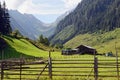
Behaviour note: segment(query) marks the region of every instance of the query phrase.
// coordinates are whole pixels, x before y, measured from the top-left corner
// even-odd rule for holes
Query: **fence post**
[[[94,57],[94,74],[95,80],[98,80],[98,58],[96,57]]]
[[[4,64],[2,60],[1,65],[1,80],[5,79],[4,78]]]
[[[119,62],[118,57],[117,47],[116,44],[118,42],[115,42],[115,46],[116,54],[116,62],[117,74],[117,79],[119,80],[119,63],[118,60]]]
[[[22,80],[22,58],[20,58],[20,80]]]
[[[50,80],[52,80],[52,61],[51,56],[51,52],[49,50],[49,52],[48,64],[49,66],[48,65],[49,72],[49,76]]]

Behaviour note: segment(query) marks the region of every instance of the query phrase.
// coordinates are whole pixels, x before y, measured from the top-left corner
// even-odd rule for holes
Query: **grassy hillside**
[[[63,43],[63,44],[65,43],[74,37],[79,34],[91,33],[98,32],[100,30],[107,32],[107,31],[111,31],[117,28],[120,28],[120,26],[117,25],[120,25],[120,20],[119,16],[120,12],[119,13],[120,7],[120,5],[118,5],[120,0],[101,0],[103,1],[99,0],[81,0],[81,1],[73,11],[67,15],[64,19],[59,22],[56,29],[51,41],[53,41],[55,43]],[[65,32],[63,31],[66,29],[66,32],[66,33],[70,31],[72,31],[72,35],[69,35],[67,38]],[[72,24],[72,28],[67,29],[66,28],[68,28],[68,26],[71,26]],[[60,39],[59,36],[62,37],[60,36],[64,37],[64,39]],[[62,41],[59,41],[60,40]]]
[[[104,53],[112,51],[114,54],[115,52],[115,42],[117,47],[118,52],[120,52],[120,41],[119,43],[120,39],[120,28],[118,28],[113,31],[108,32],[104,33],[101,32],[100,34],[100,32],[91,34],[85,34],[81,35],[81,34],[72,39],[63,45],[66,47],[74,48],[82,44],[94,47],[95,48],[96,48],[99,53]]]
[[[8,57],[13,58],[18,58],[22,55],[21,54],[25,57],[29,57],[33,56],[38,57],[48,57],[48,51],[45,51],[37,48],[28,41],[24,39],[17,39],[6,36],[4,36],[4,38],[8,44],[8,47],[4,50],[5,52],[5,58],[10,58]]]
[[[68,27],[64,28],[64,30],[63,30],[57,34],[56,35],[55,37],[51,39],[51,43],[53,44],[58,43],[62,43],[68,41],[68,39],[72,39],[71,38],[74,34],[75,33],[74,30],[74,26],[73,25],[69,25],[71,26],[66,26]]]

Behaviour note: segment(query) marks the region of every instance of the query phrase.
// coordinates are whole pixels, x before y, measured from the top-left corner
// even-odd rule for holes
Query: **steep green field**
[[[4,54],[5,58],[18,58],[22,55],[25,57],[33,57],[31,56],[38,57],[44,57],[44,58],[48,57],[48,51],[45,51],[41,49],[39,49],[33,45],[28,41],[24,39],[16,39],[11,37],[5,36],[4,37],[4,38],[8,44],[7,48],[4,50]]]
[[[55,37],[51,39],[51,43],[53,44],[58,43],[64,42],[63,43],[67,41],[67,39],[69,39],[73,36],[75,32],[74,33],[74,29],[73,25],[69,25],[71,26],[67,26],[66,28],[63,28],[65,29],[59,32],[59,33],[55,35]]]
[[[82,44],[85,45],[87,45],[93,47],[97,49],[98,53],[104,53],[112,51],[115,55],[115,45],[116,43],[117,51],[120,52],[120,28],[119,28],[117,29],[116,29],[113,31],[108,32],[104,33],[101,32],[100,34],[100,32],[91,34],[85,34],[79,35],[72,39],[63,45],[66,47],[74,48]]]

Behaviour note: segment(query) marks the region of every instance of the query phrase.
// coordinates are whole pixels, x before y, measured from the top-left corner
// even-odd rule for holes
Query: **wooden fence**
[[[88,79],[92,79],[97,80],[100,78],[104,78],[108,77],[109,78],[113,78],[117,80],[119,80],[119,70],[120,66],[119,65],[120,63],[118,61],[120,60],[115,58],[111,59],[100,59],[100,60],[96,57],[89,59],[85,58],[81,59],[52,59],[50,55],[49,56],[48,60],[40,60],[42,59],[33,62],[29,61],[28,62],[21,58],[21,59],[13,61],[9,60],[0,61],[0,76],[1,80],[42,80],[42,79],[44,80],[44,77],[46,77],[52,80],[53,79],[56,77],[65,77],[69,76],[74,77],[83,77],[88,80]]]

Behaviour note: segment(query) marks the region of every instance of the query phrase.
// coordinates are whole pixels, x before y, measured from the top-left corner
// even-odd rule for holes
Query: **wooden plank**
[[[57,67],[53,66],[52,68],[92,68],[94,67],[90,67],[82,66],[68,66],[70,67],[65,66],[61,67]]]
[[[81,59],[76,60],[78,59],[74,60],[69,59],[67,60],[68,59],[60,60],[62,59],[59,60],[55,59],[57,60],[52,60],[53,62],[56,61],[94,61],[92,60],[87,60],[89,59],[85,60],[87,59],[83,60],[82,59],[80,60]]]
[[[87,75],[75,74],[76,75],[72,74],[74,75],[68,74],[53,74],[53,76],[87,76],[89,75]],[[94,76],[95,75],[91,75],[89,76]]]
[[[22,73],[21,75],[24,75],[22,76],[27,75],[36,75],[36,76],[40,74],[35,73],[37,74],[33,73],[35,74],[27,73]],[[19,73],[4,73],[7,75],[20,75]],[[47,75],[49,74],[42,74],[42,76],[45,75],[49,76]],[[20,78],[19,77],[19,79],[20,79]]]
[[[23,70],[23,69],[21,70],[25,72],[26,71],[26,72],[29,71],[37,72],[41,72],[42,70],[37,69],[37,70]],[[14,72],[18,71],[20,70],[8,70]],[[44,72],[48,72],[48,70],[44,70]]]
[[[54,62],[51,64],[93,64],[95,63],[85,62],[77,62],[79,63],[75,62],[76,63],[70,62]]]

